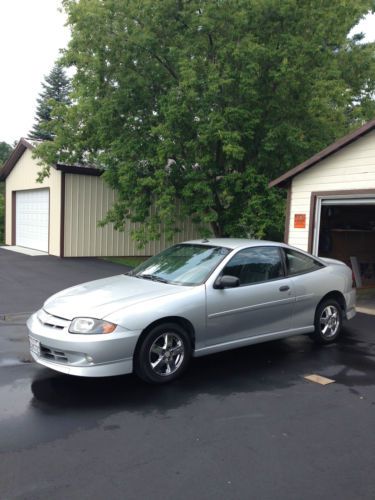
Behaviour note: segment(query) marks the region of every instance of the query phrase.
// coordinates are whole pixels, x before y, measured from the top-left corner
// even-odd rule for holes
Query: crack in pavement
[[[33,312],[21,312],[19,313],[1,313],[0,316],[0,322],[10,323],[15,324],[24,325],[32,313]]]

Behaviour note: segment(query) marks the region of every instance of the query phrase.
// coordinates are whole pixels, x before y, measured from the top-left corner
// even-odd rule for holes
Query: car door
[[[293,326],[295,329],[312,327],[314,324],[314,319],[316,308],[322,297],[322,292],[325,288],[321,283],[328,280],[325,271],[325,266],[313,257],[289,248],[284,248],[283,251],[285,255],[286,271],[287,275],[291,278],[296,299],[293,315]]]
[[[245,338],[276,333],[289,330],[292,326],[292,314],[294,299],[293,286],[291,278],[285,277],[283,261],[281,251],[278,246],[259,246],[242,249],[235,254],[222,270],[219,276],[229,275],[239,277],[239,286],[235,288],[216,289],[214,283],[207,284],[206,290],[207,310],[207,331],[206,346],[235,341]]]

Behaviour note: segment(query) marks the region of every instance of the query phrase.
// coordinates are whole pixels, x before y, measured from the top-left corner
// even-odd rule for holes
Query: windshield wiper
[[[169,281],[159,276],[151,274],[137,274],[136,277],[147,279],[154,281],[157,281],[163,283],[169,283]]]

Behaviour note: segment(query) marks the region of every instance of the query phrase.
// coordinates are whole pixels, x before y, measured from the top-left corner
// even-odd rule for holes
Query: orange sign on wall
[[[306,214],[295,214],[294,217],[294,228],[306,228]]]

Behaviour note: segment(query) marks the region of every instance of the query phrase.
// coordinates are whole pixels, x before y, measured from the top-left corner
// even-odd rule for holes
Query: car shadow
[[[65,375],[29,363],[23,377],[1,387],[1,397],[5,407],[0,414],[2,425],[2,439],[0,450],[19,450],[42,443],[62,439],[81,430],[99,429],[106,432],[114,432],[121,427],[130,428],[139,420],[146,428],[156,420],[200,414],[205,408],[230,407],[241,401],[248,401],[249,407],[254,409],[266,398],[282,398],[288,406],[290,389],[290,399],[307,391],[317,391],[314,385],[303,380],[304,375],[314,373],[333,378],[337,383],[347,387],[349,391],[362,394],[366,392],[362,387],[375,384],[375,356],[370,353],[372,342],[370,336],[358,336],[354,330],[348,330],[340,342],[324,347],[316,346],[306,335],[252,346],[194,359],[184,376],[172,383],[159,386],[146,384],[133,375],[103,378],[84,378]],[[8,372],[18,373],[16,366]]]
[[[295,383],[295,375],[288,364],[288,359],[304,356],[310,351],[316,349],[309,339],[303,338],[276,341],[243,348],[194,359],[183,377],[167,385],[150,385],[143,382],[133,375],[128,375],[104,378],[84,378],[59,374],[43,368],[39,369],[31,385],[32,392],[34,396],[33,407],[51,411],[61,409],[75,411],[82,409],[98,410],[102,409],[134,411],[140,413],[147,413],[151,411],[165,412],[189,404],[193,399],[205,394],[222,398],[233,393],[251,393],[257,391],[270,391],[287,387]]]
[[[133,375],[102,378],[87,378],[64,375],[39,367],[31,385],[33,396],[32,406],[37,410],[53,412],[62,410],[75,412],[83,410],[100,410],[106,413],[123,410],[140,413],[155,411],[162,413],[190,404],[194,399],[206,394],[220,398],[239,393],[249,394],[259,391],[273,391],[286,388],[300,382],[303,375],[309,373],[319,373],[332,378],[338,383],[349,386],[372,384],[375,370],[374,346],[365,339],[358,338],[356,330],[345,328],[343,338],[337,343],[325,347],[315,345],[306,335],[251,346],[194,359],[183,377],[167,385],[150,385],[143,382]]]
[[[237,395],[250,401],[260,392],[279,397],[284,389],[298,382],[297,375],[288,368],[290,359],[305,355],[305,348],[314,348],[307,338],[297,341],[281,341],[249,347],[194,359],[183,377],[169,384],[159,386],[146,384],[133,375],[102,378],[86,378],[64,375],[34,364],[27,364],[22,376],[0,387],[0,397],[5,403],[0,413],[1,429],[0,452],[23,449],[64,438],[79,431],[97,429],[107,432],[113,432],[121,426],[133,425],[134,420],[142,420],[147,427],[151,421],[171,418],[175,415],[190,415],[202,411],[202,405],[214,403],[232,405],[231,395]]]

